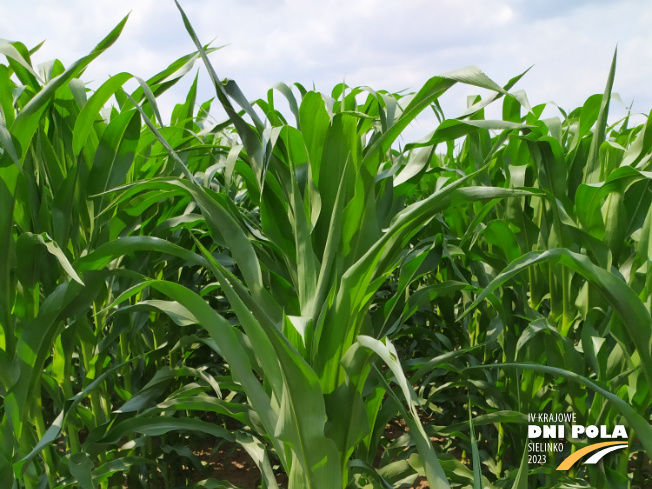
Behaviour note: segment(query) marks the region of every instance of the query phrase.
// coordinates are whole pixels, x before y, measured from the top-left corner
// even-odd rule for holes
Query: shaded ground
[[[260,472],[254,462],[244,449],[237,446],[225,446],[212,455],[210,447],[198,451],[194,454],[211,469],[209,473],[196,478],[195,482],[208,477],[223,481],[227,481],[234,485],[243,489],[255,489],[260,480]],[[389,441],[399,437],[408,430],[404,422],[395,421],[386,426],[385,435]],[[411,488],[418,489],[428,489],[428,485],[425,477],[418,477]],[[287,488],[287,476],[280,472],[276,474],[276,479],[280,487]],[[382,453],[382,448],[380,447],[376,460],[380,460]]]
[[[192,474],[190,483],[195,483],[208,478],[227,482],[241,489],[257,489],[261,478],[259,469],[245,450],[237,445],[229,445],[223,444],[215,451],[212,446],[206,445],[205,447],[194,450],[194,454],[204,467],[204,470],[194,470],[187,467],[183,467]],[[652,463],[649,457],[641,452],[633,454],[629,462],[628,472],[633,473],[632,489],[652,489]],[[392,420],[385,429],[385,438],[390,441],[395,440],[409,430],[402,420]],[[429,487],[425,477],[419,476],[411,487],[415,489],[425,489]],[[281,488],[287,488],[287,476],[280,471],[275,473],[277,482]],[[384,448],[379,447],[373,466],[379,467]],[[442,442],[442,439],[433,439],[434,442]],[[468,460],[461,459],[468,464]]]
[[[228,481],[234,485],[246,489],[255,489],[260,479],[260,473],[254,462],[244,449],[237,447],[225,447],[219,449],[217,452],[211,455],[210,451],[203,451],[197,454],[198,458],[207,464],[207,466],[212,468],[209,476],[218,480],[224,480]]]

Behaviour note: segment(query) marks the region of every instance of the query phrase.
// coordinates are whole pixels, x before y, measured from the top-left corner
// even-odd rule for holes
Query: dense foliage
[[[0,350],[0,486],[10,488],[229,487],[204,454],[241,446],[259,469],[258,487],[304,489],[408,487],[425,478],[431,487],[565,487],[644,488],[650,483],[652,350],[652,172],[652,121],[630,128],[630,117],[608,123],[615,56],[604,95],[591,95],[581,108],[542,120],[545,105],[530,106],[524,92],[509,92],[522,75],[501,87],[473,67],[429,79],[419,91],[408,96],[338,84],[329,95],[279,83],[264,98],[250,102],[232,80],[220,82],[183,11],[182,19],[197,49],[129,92],[122,87],[134,76],[120,72],[91,93],[80,79],[87,65],[117,40],[126,18],[88,55],[66,68],[58,60],[35,68],[24,44],[0,41],[6,64],[0,64],[0,257]],[[528,464],[527,412],[575,412],[581,425],[626,425],[629,447],[609,455],[600,464],[556,472],[556,463]],[[212,102],[196,103],[197,79],[165,124],[155,101],[202,59],[228,120],[215,124],[209,115]],[[438,99],[459,82],[490,91],[489,97],[472,99],[458,118],[445,119]],[[421,112],[433,110],[440,123],[419,143],[402,145],[401,134]],[[484,107],[502,103],[502,120],[485,120]],[[564,455],[587,444],[585,439],[566,444]],[[279,96],[287,101],[288,115],[275,108]]]

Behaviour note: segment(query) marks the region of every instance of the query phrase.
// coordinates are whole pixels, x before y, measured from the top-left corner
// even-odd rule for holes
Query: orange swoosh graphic
[[[612,442],[603,442],[595,444],[590,445],[579,450],[573,453],[565,459],[559,465],[556,470],[568,470],[574,463],[585,455],[592,452],[604,447],[613,445],[622,444],[626,444],[626,441],[616,441]]]

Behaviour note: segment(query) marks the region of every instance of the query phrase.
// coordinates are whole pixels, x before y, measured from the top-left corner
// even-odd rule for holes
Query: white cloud
[[[647,0],[595,1],[549,0],[545,3],[522,0],[402,0],[346,0],[265,2],[260,0],[181,0],[203,43],[217,37],[214,45],[229,45],[211,56],[219,76],[235,79],[249,98],[266,97],[266,91],[277,81],[298,82],[326,91],[345,78],[349,85],[364,85],[396,91],[407,88],[415,90],[431,76],[472,64],[478,65],[500,84],[534,64],[534,67],[517,86],[526,90],[532,103],[555,101],[567,109],[580,105],[589,95],[603,91],[614,47],[620,46],[615,88],[627,103],[633,100],[636,111],[650,111],[652,103],[649,81],[652,77],[652,5]],[[107,74],[128,71],[147,78],[193,48],[173,2],[148,0],[96,0],[92,2],[52,0],[25,0],[0,6],[0,37],[23,41],[31,47],[45,38],[49,39],[36,59],[42,61],[58,56],[66,64],[85,54],[131,9],[132,13],[119,42],[90,66],[85,78],[103,80]],[[464,95],[478,91],[462,87],[443,100],[451,117],[465,105]],[[163,98],[164,112],[184,99],[187,83]],[[213,95],[203,74],[199,98],[206,99]]]

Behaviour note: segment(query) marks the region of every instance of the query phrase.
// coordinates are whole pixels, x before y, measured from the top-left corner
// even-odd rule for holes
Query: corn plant
[[[84,438],[110,420],[114,394],[125,401],[178,353],[161,352],[160,344],[179,341],[180,334],[170,334],[164,321],[148,321],[147,313],[113,320],[105,310],[116,292],[129,287],[140,273],[175,276],[174,263],[151,254],[122,259],[120,264],[104,260],[120,236],[136,237],[160,224],[170,246],[175,240],[165,222],[174,208],[160,208],[146,216],[137,210],[143,203],[135,201],[119,209],[112,207],[104,191],[131,180],[134,175],[167,174],[156,140],[141,134],[141,114],[123,97],[121,110],[99,116],[114,86],[120,86],[132,76],[124,73],[112,78],[88,98],[86,88],[79,78],[88,64],[114,43],[126,22],[126,17],[90,54],[65,68],[58,60],[35,69],[29,59],[38,47],[29,51],[21,43],[5,43],[1,46],[9,64],[0,66],[2,81],[0,196],[2,200],[2,252],[9,258],[2,263],[2,298],[0,302],[2,341],[2,421],[3,439],[0,470],[3,487],[12,487],[20,479],[25,487],[38,487],[45,480],[49,487],[61,487],[67,475],[79,479],[80,470],[89,460],[83,451]],[[136,100],[157,96],[175,84],[199,56],[195,53],[181,58],[148,81],[131,95]],[[130,464],[111,464],[111,457],[96,451],[92,456],[106,488],[108,475],[128,468]],[[173,114],[181,129],[194,121],[194,101],[192,88],[187,102]],[[65,434],[64,451],[49,445],[61,431]],[[39,451],[43,462],[41,471],[31,461]],[[205,373],[197,371],[195,377],[208,378]],[[133,275],[120,273],[127,267]],[[152,105],[144,108],[152,114]]]
[[[467,364],[479,368],[495,362],[507,365],[503,372],[496,365],[479,375],[475,369],[466,384],[453,374],[451,383],[444,381],[452,399],[461,386],[478,393],[472,399],[480,419],[491,419],[499,423],[498,431],[483,430],[495,477],[502,477],[504,459],[519,460],[526,449],[525,412],[543,412],[553,406],[568,404],[588,424],[616,424],[625,418],[632,429],[629,448],[610,467],[585,469],[571,482],[553,468],[539,471],[537,484],[547,487],[565,483],[579,483],[586,477],[597,486],[627,483],[628,459],[632,452],[648,451],[650,404],[649,392],[651,331],[646,251],[649,213],[649,181],[645,173],[650,148],[643,143],[648,123],[628,129],[629,117],[607,127],[607,114],[614,74],[615,57],[605,93],[589,98],[584,106],[558,119],[538,120],[545,106],[536,106],[521,116],[518,101],[505,98],[502,112],[507,120],[527,123],[530,129],[527,135],[511,135],[489,175],[492,182],[501,181],[510,187],[536,187],[546,192],[546,199],[521,198],[491,203],[471,214],[455,208],[427,234],[441,233],[451,262],[439,266],[436,278],[456,277],[458,291],[455,299],[437,297],[438,283],[424,285],[407,302],[406,311],[413,315],[420,305],[444,331],[450,331],[461,318],[464,334],[456,336],[457,347]],[[449,356],[439,345],[432,361],[417,350],[408,365],[415,370],[412,381],[420,381],[425,403],[433,404],[432,395],[441,402],[442,390],[432,380],[435,372]],[[467,138],[456,162],[464,169],[474,165],[470,156],[491,139],[489,132],[480,138]],[[453,429],[443,425],[429,433],[442,436],[466,425],[463,414]],[[643,486],[642,458],[639,454],[634,481]],[[474,285],[483,289],[476,297],[467,292]],[[433,312],[424,295],[437,303]],[[458,370],[465,370],[464,364],[456,360]],[[483,299],[491,299],[491,304],[481,305]]]
[[[0,364],[2,445],[0,475],[3,487],[235,487],[208,475],[200,453],[211,447],[240,445],[260,471],[259,487],[279,488],[286,473],[288,488],[406,487],[422,476],[431,487],[554,487],[646,485],[643,464],[651,450],[650,407],[651,356],[649,123],[629,128],[629,119],[608,123],[615,56],[604,95],[591,96],[581,108],[542,121],[543,105],[531,106],[524,92],[512,90],[523,74],[500,86],[474,67],[432,78],[414,94],[398,94],[339,84],[329,94],[279,83],[262,98],[250,101],[232,80],[220,81],[207,55],[216,49],[201,44],[180,5],[181,18],[196,49],[146,81],[126,72],[113,76],[91,94],[80,79],[86,66],[116,41],[126,18],[90,54],[66,68],[58,61],[34,68],[30,50],[18,42],[0,44],[8,65],[0,65],[0,248],[9,259],[0,264]],[[546,410],[551,403],[571,408],[586,424],[625,423],[630,429],[629,449],[601,465],[562,473],[549,466],[528,468],[524,413]],[[165,125],[155,98],[178,82],[201,58],[228,120],[212,121],[209,102],[197,105],[197,76]],[[469,98],[469,108],[455,119],[446,119],[439,101],[458,82],[489,90],[487,98]],[[403,131],[425,110],[432,109],[440,122],[424,140],[402,146]],[[502,102],[502,120],[484,120],[484,107]],[[393,421],[407,430],[394,440],[385,431]],[[140,88],[127,92],[127,81],[135,80]],[[290,112],[279,110],[281,96]]]

